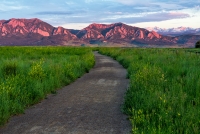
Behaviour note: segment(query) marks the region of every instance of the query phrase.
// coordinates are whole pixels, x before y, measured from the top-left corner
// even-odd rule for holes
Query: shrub
[[[85,47],[85,44],[81,44],[82,47]]]
[[[200,41],[198,41],[195,46],[195,48],[200,48]]]
[[[16,63],[10,62],[12,63],[5,63],[2,69],[2,71],[4,75],[4,76],[15,75],[16,75],[17,70],[17,66]]]
[[[44,70],[43,70],[42,66],[43,62],[41,61],[39,61],[39,62],[32,66],[32,67],[29,73],[29,76],[35,79],[42,80],[45,76]]]

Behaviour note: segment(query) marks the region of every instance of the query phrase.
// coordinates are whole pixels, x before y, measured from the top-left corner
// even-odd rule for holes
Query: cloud
[[[85,3],[96,3],[109,2],[114,2],[114,0],[84,0]]]
[[[153,0],[145,0],[139,1],[141,0],[116,0],[117,2],[127,5],[144,5],[149,3]]]
[[[200,0],[195,0],[197,1],[191,0],[175,0],[171,1],[157,0],[113,0],[113,2],[117,2],[125,5],[143,5],[150,6],[155,4],[158,5],[162,6],[163,5],[167,5],[164,7],[168,7],[168,5],[172,5],[174,7],[173,5],[180,6],[182,6],[187,7],[192,5],[193,6],[200,3]]]
[[[15,17],[22,18],[39,18],[51,24],[59,24],[74,23],[72,24],[81,23],[109,23],[122,22],[131,24],[135,23],[150,22],[158,22],[172,20],[176,20],[176,19],[180,20],[200,17],[200,0],[171,0],[167,1],[161,0],[59,0],[59,2],[55,0],[48,0],[48,2],[41,0],[33,0],[29,1],[25,0],[1,0],[0,5],[1,19],[7,19]],[[195,25],[200,25],[199,23]],[[187,24],[190,25],[190,23]]]
[[[167,3],[161,2],[153,2],[150,4],[156,6],[160,9],[165,10],[177,10],[184,9],[187,7],[183,5],[180,4],[182,3],[170,2],[165,2]]]
[[[185,13],[177,12],[162,12],[158,13],[155,12],[151,13],[146,13],[134,14],[130,14],[118,15],[111,17],[112,16],[102,19],[104,22],[120,22],[131,23],[148,22],[161,21],[175,19],[187,18],[191,16],[190,15]]]
[[[75,5],[75,3],[71,1],[68,1],[66,2],[65,3],[70,6],[72,5]]]
[[[105,14],[112,15],[120,15],[124,13],[120,12],[111,12],[107,11],[109,12],[104,12]]]
[[[75,14],[73,12],[63,11],[45,11],[41,12],[37,12],[34,14],[39,15],[68,15]]]
[[[185,13],[177,12],[168,12],[170,13],[166,13],[164,16],[165,18],[169,17],[170,19],[179,18],[185,18],[190,17],[190,15]],[[161,13],[161,15],[162,15],[162,14]]]
[[[28,6],[24,6],[19,4],[20,3],[12,2],[1,2],[0,5],[0,11],[10,11],[17,10],[28,9]]]
[[[75,15],[76,16],[80,14],[86,13],[86,11],[84,10],[75,10],[73,11],[46,11],[36,12],[35,15],[63,15],[61,16],[66,15]]]

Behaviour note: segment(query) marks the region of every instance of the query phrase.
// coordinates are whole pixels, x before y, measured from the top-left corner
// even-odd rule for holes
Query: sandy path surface
[[[125,134],[130,133],[131,127],[129,122],[126,118],[128,116],[123,115],[121,111],[121,106],[123,102],[123,98],[129,81],[126,78],[126,71],[119,63],[108,57],[95,53],[96,59],[96,64],[94,68],[90,70],[90,72],[86,74],[73,83],[69,85],[58,91],[56,95],[49,95],[47,99],[43,100],[42,102],[31,107],[22,115],[12,117],[9,121],[4,127],[0,128],[0,134]]]

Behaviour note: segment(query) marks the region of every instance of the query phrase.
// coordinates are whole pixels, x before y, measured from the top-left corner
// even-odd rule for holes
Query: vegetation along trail
[[[129,81],[126,78],[126,70],[120,65],[115,61],[108,57],[95,53],[96,63],[95,67],[82,77],[75,82],[69,85],[58,91],[56,95],[49,95],[45,100],[40,103],[33,106],[24,112],[25,114],[17,116],[12,117],[9,122],[5,126],[0,129],[0,134],[25,134],[30,133],[45,134],[49,133],[62,134],[85,134],[83,133],[91,134],[100,133],[98,134],[107,133],[125,134],[130,132],[131,126],[126,118],[127,118],[121,111],[121,105],[123,101],[123,96],[125,92]]]

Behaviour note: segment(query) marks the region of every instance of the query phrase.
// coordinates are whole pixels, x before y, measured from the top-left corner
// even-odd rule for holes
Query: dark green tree
[[[200,41],[198,41],[195,46],[195,48],[200,48]]]
[[[85,47],[85,44],[81,44],[82,47]]]

